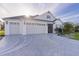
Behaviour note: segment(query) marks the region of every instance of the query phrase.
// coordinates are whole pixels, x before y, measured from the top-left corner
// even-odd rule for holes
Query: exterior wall
[[[8,24],[5,20],[5,35],[9,35],[9,22]]]

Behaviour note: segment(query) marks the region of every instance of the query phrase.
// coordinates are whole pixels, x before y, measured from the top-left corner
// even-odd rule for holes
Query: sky
[[[79,19],[78,21],[79,17],[79,4],[77,3],[0,3],[0,18],[8,17],[13,16],[24,15],[28,16],[32,15],[36,15],[39,14],[39,15],[45,12],[50,11],[55,17],[60,18],[64,23],[64,21],[68,21],[76,23],[79,23]]]

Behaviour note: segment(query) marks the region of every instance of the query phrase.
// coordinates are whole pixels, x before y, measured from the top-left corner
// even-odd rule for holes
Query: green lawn
[[[72,37],[73,39],[78,40],[79,40],[79,33],[77,32],[78,33],[74,33]]]
[[[0,36],[4,36],[5,35],[5,31],[3,30],[0,31]]]

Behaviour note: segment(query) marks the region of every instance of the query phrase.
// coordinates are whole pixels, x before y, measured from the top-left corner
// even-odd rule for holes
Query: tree
[[[74,28],[73,24],[69,22],[65,22],[64,24],[63,31],[64,34],[69,34],[73,32],[74,32]]]
[[[76,25],[75,28],[75,32],[79,32],[79,25]]]

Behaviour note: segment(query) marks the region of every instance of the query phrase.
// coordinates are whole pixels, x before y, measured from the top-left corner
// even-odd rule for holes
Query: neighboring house
[[[56,21],[60,19],[56,19],[51,12],[47,11],[49,12],[44,13],[40,15],[33,16],[29,17],[29,18],[24,15],[20,16],[8,17],[2,19],[5,21],[5,35],[10,35],[21,34],[25,35],[30,34],[36,34],[45,33],[43,34],[48,33],[55,33],[53,32],[54,30],[53,25],[55,22]],[[61,23],[61,22],[60,21],[60,23]]]

